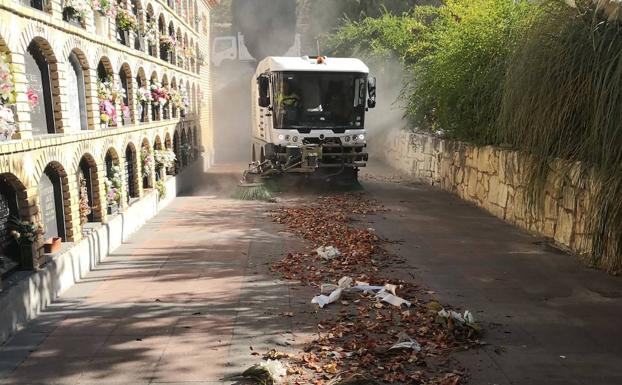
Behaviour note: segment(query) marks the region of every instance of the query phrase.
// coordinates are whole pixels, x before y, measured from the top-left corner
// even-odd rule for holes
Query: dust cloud
[[[213,66],[214,80],[214,159],[217,164],[230,163],[249,162],[251,157],[251,80],[258,62],[267,56],[283,55],[293,43],[296,30],[296,0],[232,0],[231,5],[231,28],[227,35],[236,36],[239,31],[243,34],[247,48],[257,61],[247,61],[231,60],[223,62],[219,67]]]
[[[215,127],[214,148],[216,164],[249,162],[251,157],[251,79],[257,65],[256,61],[236,61],[223,62],[219,67],[213,67],[214,79],[214,123]],[[304,8],[309,6],[311,0],[301,1],[297,16],[290,7],[269,7],[276,9],[268,16],[268,12],[252,13],[248,5],[258,0],[233,0],[233,8],[242,9],[232,16],[233,22],[229,35],[236,35],[238,31],[252,34],[252,38],[245,37],[250,52],[261,59],[268,55],[282,55],[293,42],[295,32],[292,28],[292,22],[296,31],[302,34],[303,48],[302,55],[315,53],[315,38],[318,29],[335,23],[335,18],[340,17],[338,7],[323,9],[321,15],[313,14],[312,20],[308,20],[309,12],[305,12]],[[384,158],[387,141],[398,134],[402,128],[406,126],[401,109],[397,101],[403,87],[403,67],[398,61],[378,63],[366,59],[364,54],[359,56],[370,68],[370,75],[377,77],[377,106],[366,114],[366,123],[369,153],[372,161]],[[270,36],[286,36],[290,37],[286,44],[280,39],[271,39]],[[296,4],[295,0],[278,0],[279,3]],[[294,19],[284,23],[283,18]],[[272,1],[260,0],[264,3]],[[314,52],[306,52],[312,48]]]
[[[366,128],[368,147],[367,149],[370,156],[370,162],[384,161],[387,154],[387,146],[407,125],[401,105],[399,100],[404,88],[404,69],[402,64],[396,61],[392,61],[377,65],[372,62],[368,63],[370,70],[370,76],[375,76],[377,81],[377,104],[375,109],[370,109],[366,116]]]

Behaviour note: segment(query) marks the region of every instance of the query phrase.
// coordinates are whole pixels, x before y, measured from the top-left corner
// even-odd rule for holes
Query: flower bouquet
[[[106,198],[108,206],[119,206],[121,199],[121,190],[122,186],[121,173],[120,167],[114,164],[110,169],[107,176],[104,179],[105,188],[106,192]]]
[[[158,168],[171,169],[174,165],[176,160],[176,156],[173,150],[169,149],[162,150],[154,150],[154,156],[156,167]]]
[[[145,31],[144,38],[148,45],[149,46],[155,46],[158,42],[158,32],[154,21],[150,21],[147,25]]]
[[[135,15],[129,11],[122,8],[118,8],[116,16],[116,23],[118,28],[122,31],[138,31],[138,21]]]
[[[160,35],[160,43],[163,49],[167,51],[169,51],[173,50],[177,43],[174,37],[166,35],[162,35],[161,37]]]
[[[89,0],[90,4],[92,10],[98,12],[100,15],[108,17],[115,17],[116,13],[116,7],[113,2],[113,0]]]
[[[153,173],[155,164],[155,160],[153,155],[149,152],[147,148],[143,147],[141,150],[142,178],[149,178],[149,176]]]
[[[162,106],[166,105],[170,99],[169,90],[158,82],[153,82],[150,88],[151,90],[152,100]]]
[[[16,102],[16,96],[15,92],[13,74],[6,55],[0,53],[0,140],[9,140],[16,131],[16,126],[14,118],[14,111],[12,108]]]
[[[152,93],[150,89],[146,86],[142,86],[144,87],[139,87],[137,90],[137,99],[139,103],[151,103],[153,100]]]
[[[9,221],[10,235],[15,239],[18,244],[31,244],[35,242],[38,236],[41,232],[41,228],[37,225],[31,222],[27,221],[23,221],[16,217],[12,217]]]
[[[87,14],[92,11],[92,5],[88,4],[86,0],[64,0],[63,7],[70,10],[70,17],[74,17],[78,19],[83,22],[86,18]]]

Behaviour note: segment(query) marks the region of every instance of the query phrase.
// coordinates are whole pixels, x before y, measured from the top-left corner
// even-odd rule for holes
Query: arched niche
[[[22,219],[20,216],[20,207],[25,207],[25,187],[12,173],[0,174],[0,272],[2,274],[20,268],[22,264],[19,247],[16,241],[10,233],[12,229],[11,222],[12,218]]]
[[[126,147],[125,152],[125,160],[124,169],[126,192],[127,201],[128,203],[135,199],[139,197],[139,192],[137,162],[137,156],[136,149],[133,143],[130,142]]]
[[[176,129],[173,136],[173,150],[176,157],[175,164],[175,169],[172,173],[176,174],[181,170],[181,158],[180,151],[181,153],[180,146],[181,146],[179,134],[179,130],[177,129]]]
[[[57,77],[52,77],[52,72],[56,70],[56,60],[48,43],[41,38],[37,38],[30,43],[24,56],[25,75],[28,82],[29,92],[32,92],[38,96],[38,104],[30,107],[30,116],[32,131],[33,135],[53,134],[61,131],[61,121],[54,108],[55,104],[59,103],[58,92],[57,84]]]
[[[153,156],[153,152],[147,139],[148,138],[144,138],[141,145],[140,161],[141,163],[141,175],[142,185],[144,189],[153,188],[153,175],[155,164]]]
[[[80,160],[77,175],[78,179],[79,197],[79,203],[80,221],[82,225],[89,222],[101,222],[102,218],[102,206],[100,202],[99,187],[99,176],[96,162],[90,154],[84,154]]]
[[[85,73],[88,69],[86,61],[81,59],[77,51],[72,51],[69,55],[67,62],[67,100],[69,119],[70,124],[73,125],[75,130],[88,130],[88,115],[86,99],[86,86]]]
[[[121,115],[123,120],[123,124],[126,125],[134,123],[133,104],[133,80],[130,67],[126,62],[121,67],[119,71],[119,77],[121,84],[122,89],[125,91],[125,95],[123,98],[123,103],[121,107],[122,111]]]
[[[39,200],[41,219],[43,230],[43,240],[49,240],[55,238],[60,238],[64,242],[69,241],[68,232],[71,227],[70,219],[66,216],[65,207],[69,207],[69,195],[67,179],[67,175],[63,167],[58,162],[51,162],[46,167],[39,181],[38,189],[39,193]]]
[[[109,148],[104,158],[105,168],[105,186],[107,211],[109,215],[117,213],[121,202],[122,190],[122,176],[123,172],[120,166],[120,160],[117,151],[113,148]]]

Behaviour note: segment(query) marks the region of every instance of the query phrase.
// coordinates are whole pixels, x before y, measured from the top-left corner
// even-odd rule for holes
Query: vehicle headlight
[[[359,138],[355,135],[353,137],[352,135],[352,140],[355,141]]]
[[[347,136],[343,139],[345,139],[345,142],[350,142],[350,138],[351,137]]]
[[[289,141],[290,139],[290,135],[285,135],[285,140]]]
[[[283,134],[279,134],[278,137],[279,140],[282,141],[286,138],[285,137]]]
[[[298,137],[296,136],[295,135],[292,139],[293,142],[297,142],[298,141]]]
[[[366,140],[365,139],[365,135],[364,134],[360,134],[359,136],[358,134],[358,139],[362,141]]]

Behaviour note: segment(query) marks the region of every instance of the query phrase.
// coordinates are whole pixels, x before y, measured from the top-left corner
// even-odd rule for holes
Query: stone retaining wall
[[[489,146],[481,147],[458,142],[446,141],[432,135],[402,132],[392,134],[387,141],[385,161],[389,164],[420,181],[437,186],[481,207],[498,217],[536,234],[550,238],[559,245],[577,254],[588,256],[592,239],[586,231],[586,222],[589,205],[587,181],[579,176],[578,167],[562,167],[562,164],[553,164],[544,188],[544,202],[539,206],[528,205],[526,197],[528,180],[525,171],[525,157],[515,151],[500,149]]]

